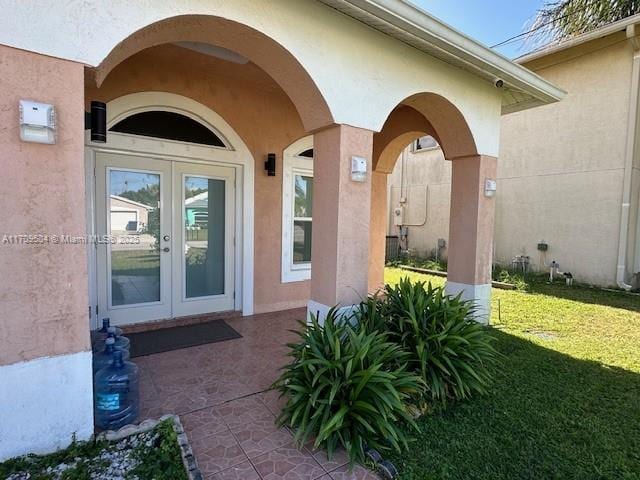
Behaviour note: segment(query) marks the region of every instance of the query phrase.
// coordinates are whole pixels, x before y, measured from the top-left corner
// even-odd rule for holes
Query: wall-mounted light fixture
[[[367,162],[366,158],[358,156],[351,156],[351,180],[355,182],[365,182],[367,177]]]
[[[496,180],[488,178],[486,178],[485,181],[485,188],[484,193],[485,197],[494,197],[496,194],[497,188],[497,184]]]
[[[22,141],[27,142],[50,144],[56,144],[56,113],[54,105],[25,100],[19,100],[19,107],[20,137]]]
[[[106,143],[107,132],[106,111],[106,104],[103,102],[95,101],[91,101],[91,112],[85,112],[85,129],[90,129],[91,133],[91,141],[98,143]]]
[[[268,153],[267,156],[267,160],[266,160],[264,165],[267,172],[268,176],[276,176],[276,154],[274,153]]]

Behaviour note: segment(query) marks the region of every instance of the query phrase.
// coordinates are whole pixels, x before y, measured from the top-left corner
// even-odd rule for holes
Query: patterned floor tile
[[[305,445],[307,446],[305,447],[318,463],[328,472],[335,470],[345,465],[350,461],[345,450],[341,449],[334,451],[330,460],[325,450],[313,449],[313,443]]]
[[[287,480],[313,480],[326,475],[321,466],[317,463],[309,453],[303,450],[299,450],[291,445],[290,446],[277,449],[253,460],[254,465],[261,477],[265,480],[274,480],[278,479]]]
[[[243,463],[248,460],[234,436],[229,430],[228,430],[206,437],[192,441],[191,444],[193,450],[199,467],[204,477]]]
[[[244,451],[250,459],[252,459],[278,448],[292,443],[293,437],[289,431],[285,428],[279,428],[275,425],[273,417],[248,423],[238,428],[233,430],[233,432]]]
[[[217,410],[230,429],[234,431],[241,428],[250,423],[258,421],[268,420],[272,425],[275,419],[274,416],[257,395],[234,400],[219,406]]]
[[[223,418],[217,412],[215,407],[209,407],[204,409],[187,414],[180,417],[182,423],[191,441],[194,441],[221,432],[228,430]]]
[[[279,429],[274,422],[285,402],[276,391],[265,392],[279,376],[281,367],[290,361],[285,344],[297,338],[287,330],[298,328],[296,320],[305,318],[305,309],[228,319],[228,323],[244,337],[239,339],[187,348],[138,358],[141,369],[141,419],[157,418],[166,413],[179,414],[191,441],[195,456],[204,476],[209,480],[258,480],[261,474],[264,479],[305,480],[332,480],[325,472],[335,468],[336,475],[345,475],[339,468],[344,459],[339,455],[329,461],[323,453],[297,449],[293,445],[291,433],[286,429]]]
[[[261,480],[260,477],[250,462],[247,461],[218,473],[207,478],[211,480]]]
[[[380,480],[380,477],[375,473],[359,465],[355,465],[351,470],[348,464],[330,472],[330,475],[333,480]]]
[[[287,401],[285,397],[280,398],[280,392],[274,390],[270,390],[260,394],[260,398],[270,411],[276,416],[280,415],[281,410],[286,404]]]

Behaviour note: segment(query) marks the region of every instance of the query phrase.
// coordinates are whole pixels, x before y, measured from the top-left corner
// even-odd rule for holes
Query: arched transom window
[[[205,125],[186,115],[175,112],[163,110],[153,110],[133,114],[119,121],[108,130],[112,132],[123,133],[148,137],[226,148],[228,147],[221,136]]]

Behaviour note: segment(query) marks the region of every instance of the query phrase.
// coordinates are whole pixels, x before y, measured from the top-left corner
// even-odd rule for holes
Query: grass
[[[111,252],[111,259],[112,275],[147,276],[153,277],[159,275],[160,263],[160,253],[148,248],[149,249],[131,250],[116,250]]]
[[[497,348],[505,356],[489,395],[453,405],[445,411],[437,411],[419,421],[422,432],[411,445],[409,453],[391,458],[401,470],[401,479],[537,479],[546,478],[593,479],[640,479],[640,297],[613,292],[538,281],[529,283],[527,291],[493,290],[491,320]],[[443,278],[388,268],[385,277],[386,283],[393,283],[403,276],[431,281],[434,285],[445,283]]]

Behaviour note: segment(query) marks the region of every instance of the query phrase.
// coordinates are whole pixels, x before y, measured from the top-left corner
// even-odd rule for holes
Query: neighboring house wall
[[[400,157],[388,181],[389,185],[389,200],[392,213],[389,217],[389,235],[398,235],[398,228],[394,226],[394,209],[402,205],[405,224],[408,226],[409,235],[408,240],[410,249],[420,256],[429,257],[433,255],[439,238],[448,239],[449,229],[449,212],[451,189],[451,163],[445,161],[443,153],[440,148],[413,152],[413,147],[408,147]],[[441,252],[446,258],[446,250]],[[406,202],[400,202],[403,197]]]
[[[604,285],[615,285],[622,189],[632,62],[632,48],[626,40],[616,44],[541,68],[531,65],[539,74],[556,83],[568,92],[563,102],[521,115],[517,113],[503,117],[496,230],[496,261],[507,261],[514,254],[530,254],[534,263],[538,263],[537,242],[543,239],[549,243],[548,261],[555,259],[564,271],[571,271],[578,280]]]
[[[632,61],[632,48],[622,34],[620,41],[609,40],[606,45],[579,49],[570,56],[566,53],[524,65],[569,92],[563,102],[504,116],[502,120],[501,147],[498,163],[498,182],[495,231],[495,262],[509,265],[515,255],[530,255],[533,268],[544,269],[544,262],[559,261],[562,270],[572,272],[577,280],[606,286],[615,285],[626,136]],[[439,238],[448,239],[450,183],[451,165],[438,150],[413,153],[409,147],[405,153],[405,181],[409,187],[427,186],[426,221],[424,227],[409,226],[409,247],[422,255],[431,255]],[[393,209],[398,205],[402,164],[402,156],[390,178],[390,234],[396,233],[393,223]],[[635,192],[631,218],[636,219],[638,202],[637,189],[640,173],[637,162],[634,169]],[[421,200],[409,191],[405,211],[423,208]],[[537,244],[544,239],[550,246],[545,256],[538,253]],[[631,225],[633,243],[636,237],[637,221]]]
[[[129,202],[124,199],[117,198],[112,195],[110,199],[111,227],[111,231],[126,231],[127,219],[138,222],[138,227],[148,225],[148,215],[149,209],[136,202]],[[120,218],[114,218],[121,213]],[[126,215],[126,213],[130,213],[130,215]]]

